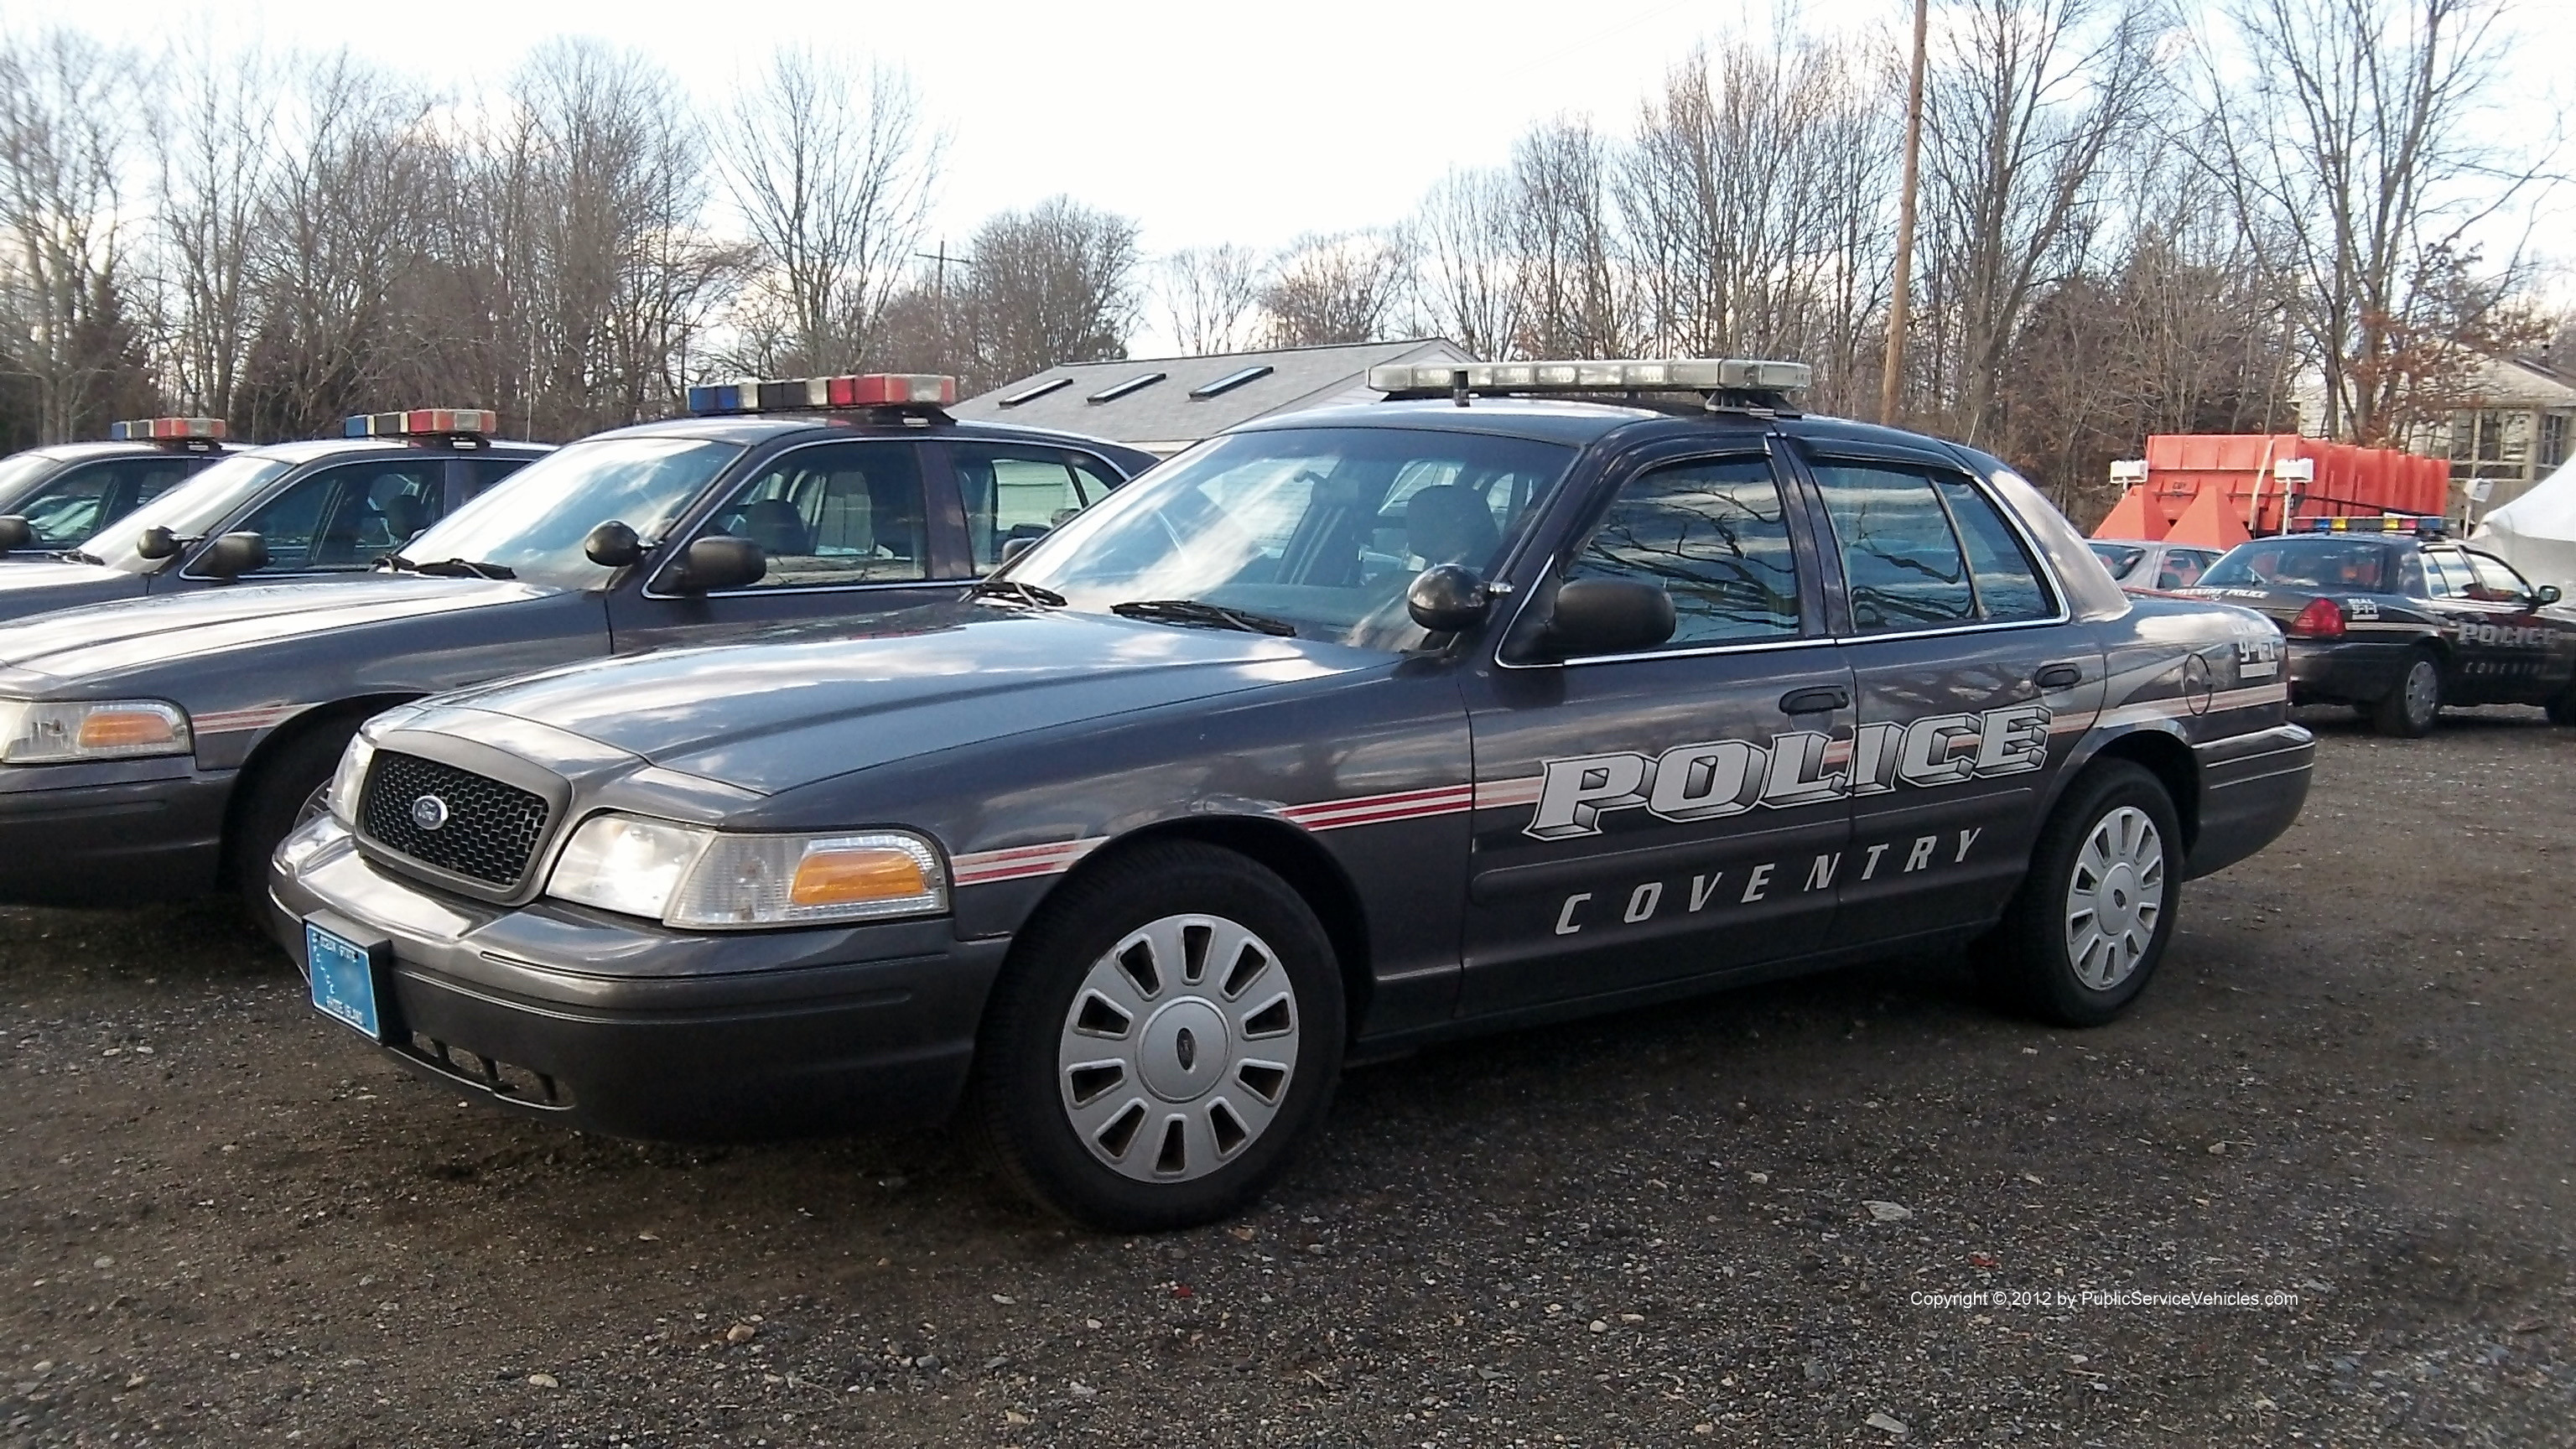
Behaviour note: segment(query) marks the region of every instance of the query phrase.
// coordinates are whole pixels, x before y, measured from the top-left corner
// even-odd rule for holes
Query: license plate
[[[319,1011],[381,1042],[384,1035],[377,989],[376,953],[311,921],[305,923],[309,984],[312,1003]]]

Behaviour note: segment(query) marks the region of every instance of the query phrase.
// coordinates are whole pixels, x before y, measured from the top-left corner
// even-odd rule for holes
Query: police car
[[[2394,515],[2382,518],[2316,518],[2304,531],[2251,541],[2230,551],[2185,595],[2227,601],[2259,610],[2279,623],[2286,638],[2285,674],[2295,703],[2354,705],[2383,734],[2414,738],[2431,730],[2444,704],[2544,704],[2555,723],[2576,725],[2576,612],[2560,606],[2560,591],[2554,585],[2532,585],[2501,559],[2450,540],[2440,518]]]
[[[77,548],[0,568],[0,621],[115,600],[263,584],[339,579],[362,574],[420,531],[551,449],[548,445],[494,439],[497,416],[489,410],[439,408],[350,417],[338,439],[281,443],[237,450],[85,538]]]
[[[0,561],[30,560],[77,546],[99,530],[188,479],[230,451],[223,419],[165,417],[113,423],[107,441],[34,447],[0,460]]]
[[[2218,549],[2162,541],[2096,538],[2088,540],[2088,546],[2116,582],[2130,591],[2171,590],[2193,586],[2223,552]]]
[[[903,375],[774,381],[699,390],[707,415],[615,430],[553,451],[410,541],[409,524],[364,513],[439,486],[478,486],[485,466],[518,466],[539,450],[500,443],[466,452],[385,441],[256,449],[222,466],[272,469],[285,492],[185,515],[148,509],[113,561],[163,550],[177,564],[147,596],[0,624],[0,904],[115,904],[236,889],[264,911],[263,865],[367,715],[424,694],[576,660],[808,624],[832,628],[955,593],[1003,555],[1154,461],[1138,451],[1031,429],[949,423],[954,379]],[[381,554],[380,566],[322,586],[245,566],[262,555],[316,569]],[[155,545],[154,530],[190,535]]]
[[[2023,1008],[2069,1025],[2110,1021],[2145,987],[2173,931],[2182,883],[2254,853],[2289,825],[2305,797],[2313,748],[2278,679],[2242,669],[2268,622],[2237,608],[2124,595],[2036,490],[1989,456],[1915,435],[1795,414],[1791,363],[1641,361],[1379,369],[1385,403],[1262,420],[1203,444],[1067,523],[965,598],[887,620],[866,636],[685,650],[548,672],[387,711],[359,732],[317,817],[283,843],[271,885],[317,1007],[421,1074],[531,1116],[632,1137],[706,1138],[937,1120],[964,1102],[1017,1182],[1075,1220],[1125,1230],[1198,1222],[1246,1203],[1316,1127],[1344,1056],[1626,1006],[1904,949],[1977,942],[1980,965]]]

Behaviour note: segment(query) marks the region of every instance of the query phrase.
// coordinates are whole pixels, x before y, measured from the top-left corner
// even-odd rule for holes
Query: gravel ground
[[[304,1007],[284,961],[217,907],[86,914],[0,911],[0,1444],[386,1445],[2103,1443],[2576,1443],[2569,858],[2576,849],[2576,739],[2523,710],[2456,716],[2430,741],[2384,742],[2324,715],[2317,788],[2298,830],[2260,858],[2188,889],[2181,933],[2142,1006],[2113,1028],[2074,1034],[1998,1018],[1976,1004],[1956,963],[1893,964],[1437,1051],[1351,1073],[1320,1147],[1256,1215],[1159,1240],[1070,1234],[1023,1207],[945,1137],[882,1137],[719,1152],[642,1147],[501,1119],[407,1076]],[[2187,1292],[2251,1296],[2239,1306],[2133,1301]]]

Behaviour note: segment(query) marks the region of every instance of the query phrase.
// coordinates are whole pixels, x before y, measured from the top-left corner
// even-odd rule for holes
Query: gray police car
[[[50,552],[74,548],[103,528],[188,479],[233,450],[225,441],[226,427],[222,419],[167,417],[113,423],[107,441],[38,446],[0,459],[0,562],[33,561]]]
[[[0,626],[0,904],[103,905],[237,889],[264,911],[263,866],[366,716],[424,694],[579,659],[724,638],[800,623],[834,626],[955,594],[1017,541],[1034,537],[1154,460],[1135,450],[1026,429],[947,422],[954,379],[906,376],[770,382],[767,397],[719,399],[727,414],[621,428],[556,450],[384,558],[383,567],[322,586],[243,578],[220,587],[60,611]],[[385,499],[374,480],[427,464],[426,479],[495,460],[387,451],[315,475],[322,498],[299,514],[300,558],[332,537],[340,498]],[[315,443],[251,451],[223,466],[292,468]],[[259,536],[235,534],[210,541],[251,550]],[[826,384],[860,401],[832,403]]]
[[[2564,606],[2555,585],[2534,586],[2502,559],[2449,538],[2444,520],[2426,515],[2310,519],[2301,532],[2249,541],[2231,550],[2183,595],[2225,601],[2258,610],[2277,622],[2285,635],[2283,670],[2294,703],[2351,705],[2382,734],[2415,738],[2432,730],[2444,705],[2530,704],[2543,706],[2557,725],[2576,725],[2576,611]]]
[[[243,448],[90,536],[77,548],[0,568],[0,621],[110,601],[259,584],[337,580],[363,574],[414,535],[548,451],[549,445],[493,439],[498,416],[488,410],[422,409],[349,418],[340,437]]]
[[[1263,420],[1201,445],[1063,526],[965,599],[890,619],[865,636],[689,650],[552,671],[403,707],[371,720],[339,763],[326,810],[282,844],[271,885],[316,1005],[419,1073],[530,1116],[637,1138],[707,1138],[938,1120],[962,1102],[1028,1192],[1081,1222],[1128,1230],[1196,1223],[1246,1203],[1318,1123],[1344,1056],[1597,1011],[1908,949],[1978,942],[1979,965],[2024,1009],[2069,1025],[2109,1021],[2145,987],[2173,931],[2182,883],[2254,853],[2289,825],[2305,799],[2313,748],[2278,679],[2241,668],[2271,624],[2238,608],[2125,595],[2038,492],[1989,456],[1907,433],[1796,415],[1781,396],[1803,367],[1703,360],[1380,369],[1388,403]]]

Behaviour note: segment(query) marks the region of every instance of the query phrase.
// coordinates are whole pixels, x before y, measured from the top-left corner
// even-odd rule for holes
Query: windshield
[[[2390,550],[2380,543],[2320,537],[2309,539],[2265,539],[2238,545],[2199,578],[2202,587],[2264,587],[2276,585],[2330,591],[2393,592],[2389,570]]]
[[[0,460],[0,514],[13,513],[20,494],[61,465],[61,460],[48,455],[31,452],[24,452]]]
[[[744,450],[737,444],[673,437],[625,437],[573,443],[529,465],[404,546],[400,556],[416,567],[460,561],[523,580],[572,589],[603,587],[615,570],[589,562],[582,549],[587,535],[602,522],[623,521],[647,544],[657,540],[696,496]]]
[[[1121,605],[1184,602],[1233,611],[1305,637],[1389,650],[1411,647],[1422,635],[1405,610],[1405,587],[1425,566],[1455,562],[1487,574],[1572,462],[1573,448],[1525,439],[1423,429],[1314,427],[1266,429],[1222,437],[1145,474],[1055,530],[1008,573],[1009,580],[1053,591],[1081,610],[1127,612],[1184,626],[1241,627],[1198,610],[1118,610]]]
[[[295,465],[290,461],[253,453],[238,453],[217,462],[93,535],[79,551],[111,566],[133,572],[160,568],[162,560],[144,560],[134,549],[144,529],[161,526],[182,540],[197,537],[216,527],[270,483]]]

